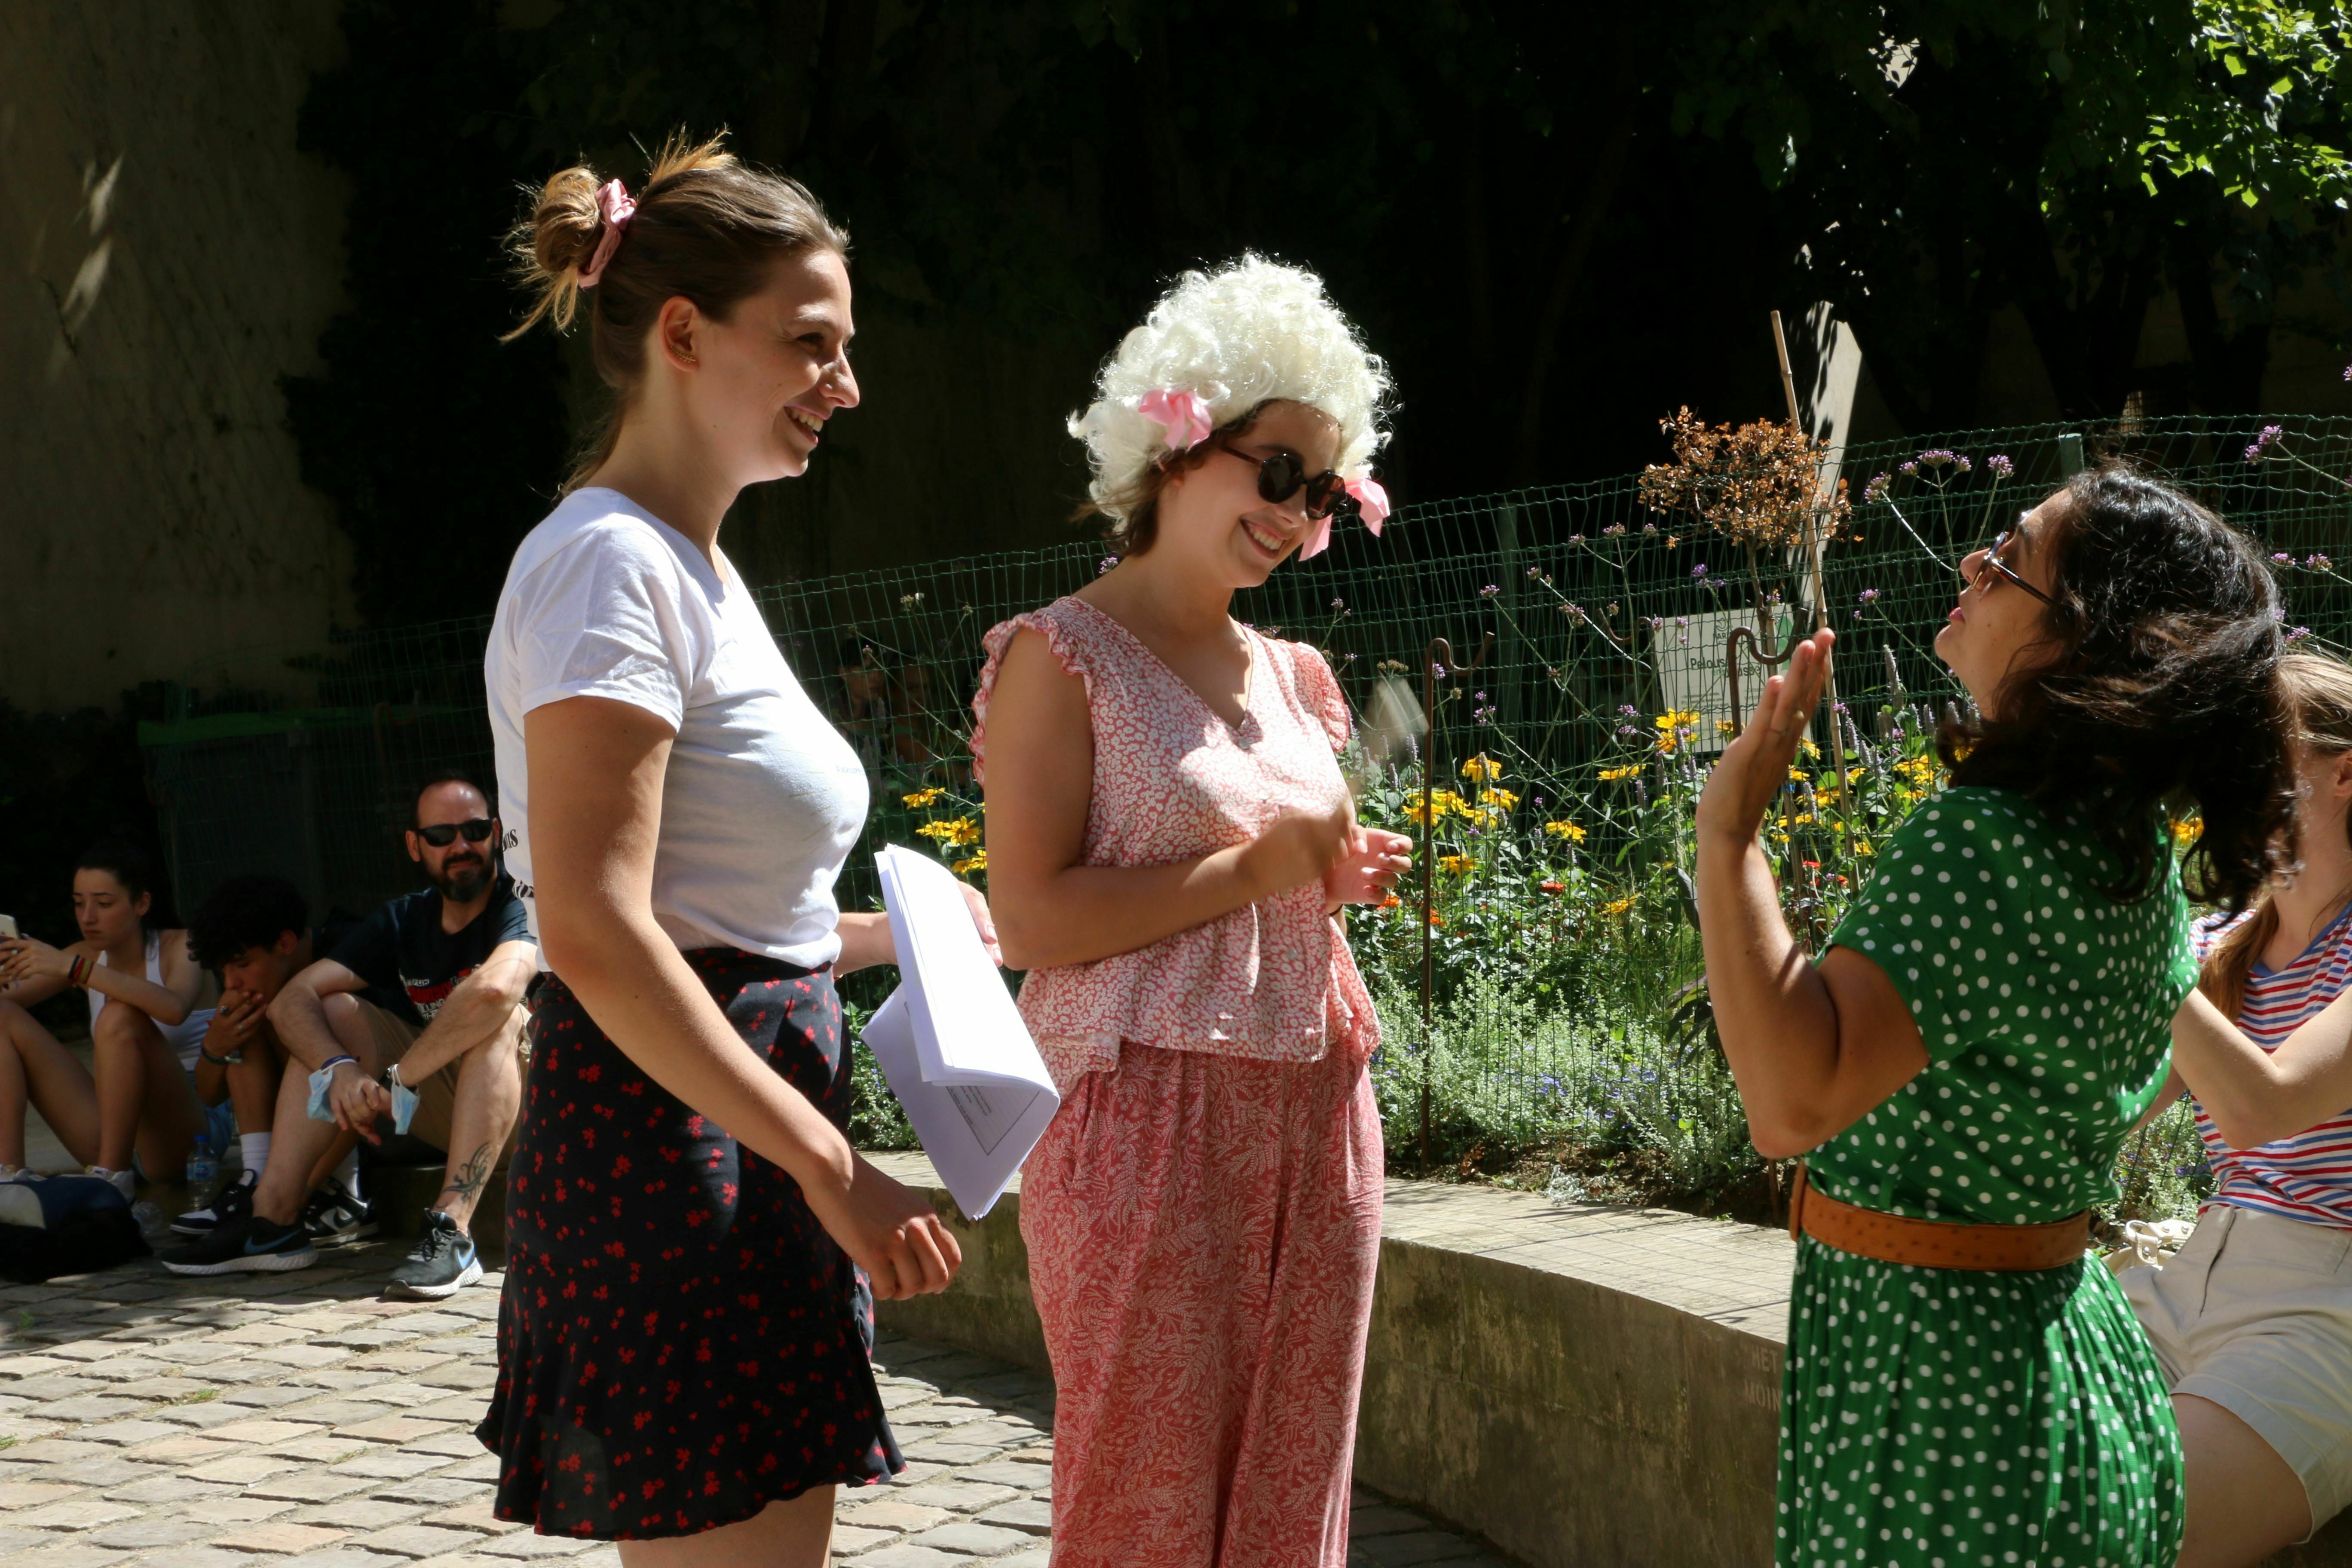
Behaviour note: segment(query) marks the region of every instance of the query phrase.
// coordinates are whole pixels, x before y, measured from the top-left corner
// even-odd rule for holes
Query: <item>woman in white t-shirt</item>
[[[743,486],[803,473],[832,415],[856,403],[845,239],[802,186],[674,137],[637,197],[579,167],[551,178],[518,241],[539,300],[525,325],[588,311],[594,361],[618,407],[560,504],[518,549],[499,601],[485,665],[509,859],[550,973],[534,1005],[532,1066],[508,1196],[509,1267],[499,1328],[499,1382],[478,1436],[502,1460],[496,1510],[546,1533],[619,1540],[625,1564],[824,1561],[835,1485],[872,1483],[902,1468],[868,1365],[872,1294],[887,1300],[945,1288],[961,1258],[929,1202],[871,1167],[846,1142],[848,1079],[835,974],[896,959],[885,917],[839,912],[832,888],[866,814],[867,784],[859,759],[802,691],[716,535]]]

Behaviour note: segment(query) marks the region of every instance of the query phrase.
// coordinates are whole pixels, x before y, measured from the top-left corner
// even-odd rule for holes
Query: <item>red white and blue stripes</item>
[[[2352,1229],[2352,1109],[2299,1134],[2242,1152],[2230,1147],[2200,1105],[2195,1121],[2218,1184],[2210,1203],[2228,1204],[2301,1221]],[[2298,1026],[2327,1006],[2352,981],[2352,907],[2347,907],[2292,964],[2275,972],[2257,963],[2250,973],[2237,1022],[2245,1034],[2266,1050],[2275,1049]],[[2196,922],[2195,939],[2200,960],[2237,921],[2216,916]]]

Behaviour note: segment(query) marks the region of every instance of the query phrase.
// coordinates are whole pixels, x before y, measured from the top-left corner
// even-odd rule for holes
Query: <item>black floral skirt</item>
[[[508,1267],[499,1326],[499,1382],[478,1437],[501,1459],[495,1512],[548,1534],[623,1541],[689,1535],[754,1517],[768,1504],[825,1484],[867,1485],[904,1468],[871,1374],[872,1305],[867,1282],[812,1215],[795,1181],[651,1081],[597,1026],[561,979],[547,976],[533,1005],[531,1068],[507,1196]],[[850,1078],[832,976],[726,948],[685,954],[741,1037],[839,1126],[848,1123]]]

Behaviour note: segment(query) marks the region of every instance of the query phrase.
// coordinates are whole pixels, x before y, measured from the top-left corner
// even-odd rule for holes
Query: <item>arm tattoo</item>
[[[461,1197],[470,1199],[478,1194],[487,1182],[498,1150],[493,1143],[485,1141],[467,1160],[461,1167],[453,1167],[446,1178],[447,1189]]]

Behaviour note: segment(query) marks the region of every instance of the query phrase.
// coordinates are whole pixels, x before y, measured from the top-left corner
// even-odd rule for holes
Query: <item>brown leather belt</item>
[[[2089,1246],[2088,1211],[2059,1221],[2028,1225],[1981,1224],[1908,1218],[1852,1205],[1809,1186],[1806,1169],[1799,1163],[1790,1202],[1790,1232],[1793,1239],[1801,1232],[1833,1248],[1881,1261],[1935,1268],[2021,1272],[2058,1268],[2081,1260]]]

